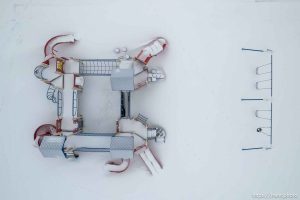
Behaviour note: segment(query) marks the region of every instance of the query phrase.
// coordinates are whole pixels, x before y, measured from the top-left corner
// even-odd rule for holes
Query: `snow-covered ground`
[[[91,133],[115,133],[116,129],[116,120],[118,120],[120,116],[120,107],[121,97],[120,92],[114,91],[111,90],[110,79],[109,77],[102,77],[88,76],[83,80],[85,80],[84,87],[79,97],[79,113],[83,116],[84,120],[84,132]]]
[[[42,1],[34,0],[0,0],[0,43],[1,47],[0,62],[0,120],[2,129],[0,136],[0,199],[6,200],[95,199],[115,200],[124,199],[162,200],[169,199],[252,199],[252,194],[296,194],[300,199],[300,133],[299,121],[300,109],[299,75],[300,31],[300,4],[295,1],[256,2],[251,0],[230,1],[174,0],[163,1],[117,0],[63,0]],[[39,151],[32,146],[34,130],[42,123],[54,123],[57,106],[46,99],[47,86],[33,76],[34,67],[43,59],[43,44],[49,37],[62,33],[77,33],[80,37],[80,42],[73,46],[64,48],[68,55],[83,58],[113,58],[113,48],[125,46],[133,49],[144,42],[157,36],[162,36],[168,38],[169,46],[166,52],[152,61],[152,66],[164,66],[168,80],[139,90],[132,95],[132,111],[135,115],[140,112],[148,117],[150,121],[165,128],[168,134],[166,144],[150,144],[164,167],[164,171],[160,176],[151,177],[138,156],[125,174],[111,174],[105,171],[103,165],[110,156],[97,154],[84,154],[76,161],[43,158]],[[255,143],[250,135],[256,134],[255,129],[259,125],[253,114],[255,109],[264,108],[264,104],[240,102],[241,97],[259,97],[266,94],[255,91],[255,64],[261,59],[240,51],[241,47],[267,49],[274,49],[273,138],[273,150],[241,152],[242,147]]]

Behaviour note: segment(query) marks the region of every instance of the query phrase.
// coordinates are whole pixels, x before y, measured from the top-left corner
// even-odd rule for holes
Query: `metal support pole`
[[[252,150],[256,150],[265,149],[262,147],[254,147],[252,148],[242,148],[243,151]]]
[[[247,48],[243,48],[240,50],[245,51],[251,51],[262,52],[266,52],[263,50],[253,49]]]

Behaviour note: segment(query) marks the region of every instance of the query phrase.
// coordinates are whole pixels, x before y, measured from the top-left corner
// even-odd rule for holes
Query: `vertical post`
[[[271,53],[271,98],[273,94],[273,58]]]
[[[130,92],[128,91],[121,91],[121,117],[124,118],[130,118]]]
[[[273,118],[272,120],[273,116],[273,115],[272,111],[273,113],[272,109],[273,110],[272,106],[273,108],[272,103],[271,101],[271,123],[270,136],[270,145],[272,145],[272,138],[273,140],[272,136],[272,132],[273,126],[272,128],[273,122]]]
[[[271,101],[271,125],[270,140],[270,144],[272,147],[272,143],[273,137],[272,139],[273,135],[272,137],[273,123],[273,106]],[[271,98],[273,95],[273,57],[271,53]]]

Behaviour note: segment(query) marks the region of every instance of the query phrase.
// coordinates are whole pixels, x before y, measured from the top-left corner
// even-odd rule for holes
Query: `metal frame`
[[[120,61],[117,59],[80,59],[79,62],[79,75],[82,76],[110,76],[113,69],[114,68],[115,68],[119,65]]]
[[[256,81],[256,89],[259,90],[270,90],[270,97],[272,98],[273,94],[273,59],[272,50],[268,49],[264,50],[256,49],[243,48],[240,50],[245,51],[249,51],[261,53],[270,53],[270,62],[262,65],[258,66],[255,71],[257,76],[266,75],[270,74],[270,77],[266,79],[260,81]],[[266,127],[258,127],[257,130],[258,133],[262,133],[266,136],[270,137],[269,146],[265,147],[258,147],[242,148],[243,151],[250,150],[256,150],[263,149],[267,150],[272,149],[273,131],[273,106],[272,99],[271,100],[270,105],[270,109],[264,110],[256,110],[255,113],[255,117],[261,119],[270,121],[270,125]],[[255,102],[264,101],[268,99],[260,98],[241,98],[241,101],[250,101]],[[270,87],[261,87],[259,86],[265,82],[270,82]],[[269,134],[262,130],[269,128],[270,132]],[[263,113],[269,113],[268,117],[261,115]],[[270,70],[266,70],[269,66]],[[262,70],[263,69],[266,71],[261,72]]]

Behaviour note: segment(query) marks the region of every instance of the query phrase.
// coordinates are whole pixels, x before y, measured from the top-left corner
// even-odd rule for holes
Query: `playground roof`
[[[113,91],[130,91],[134,90],[134,70],[131,68],[127,69],[123,69],[117,68],[115,69],[113,69],[111,76],[111,86]]]

